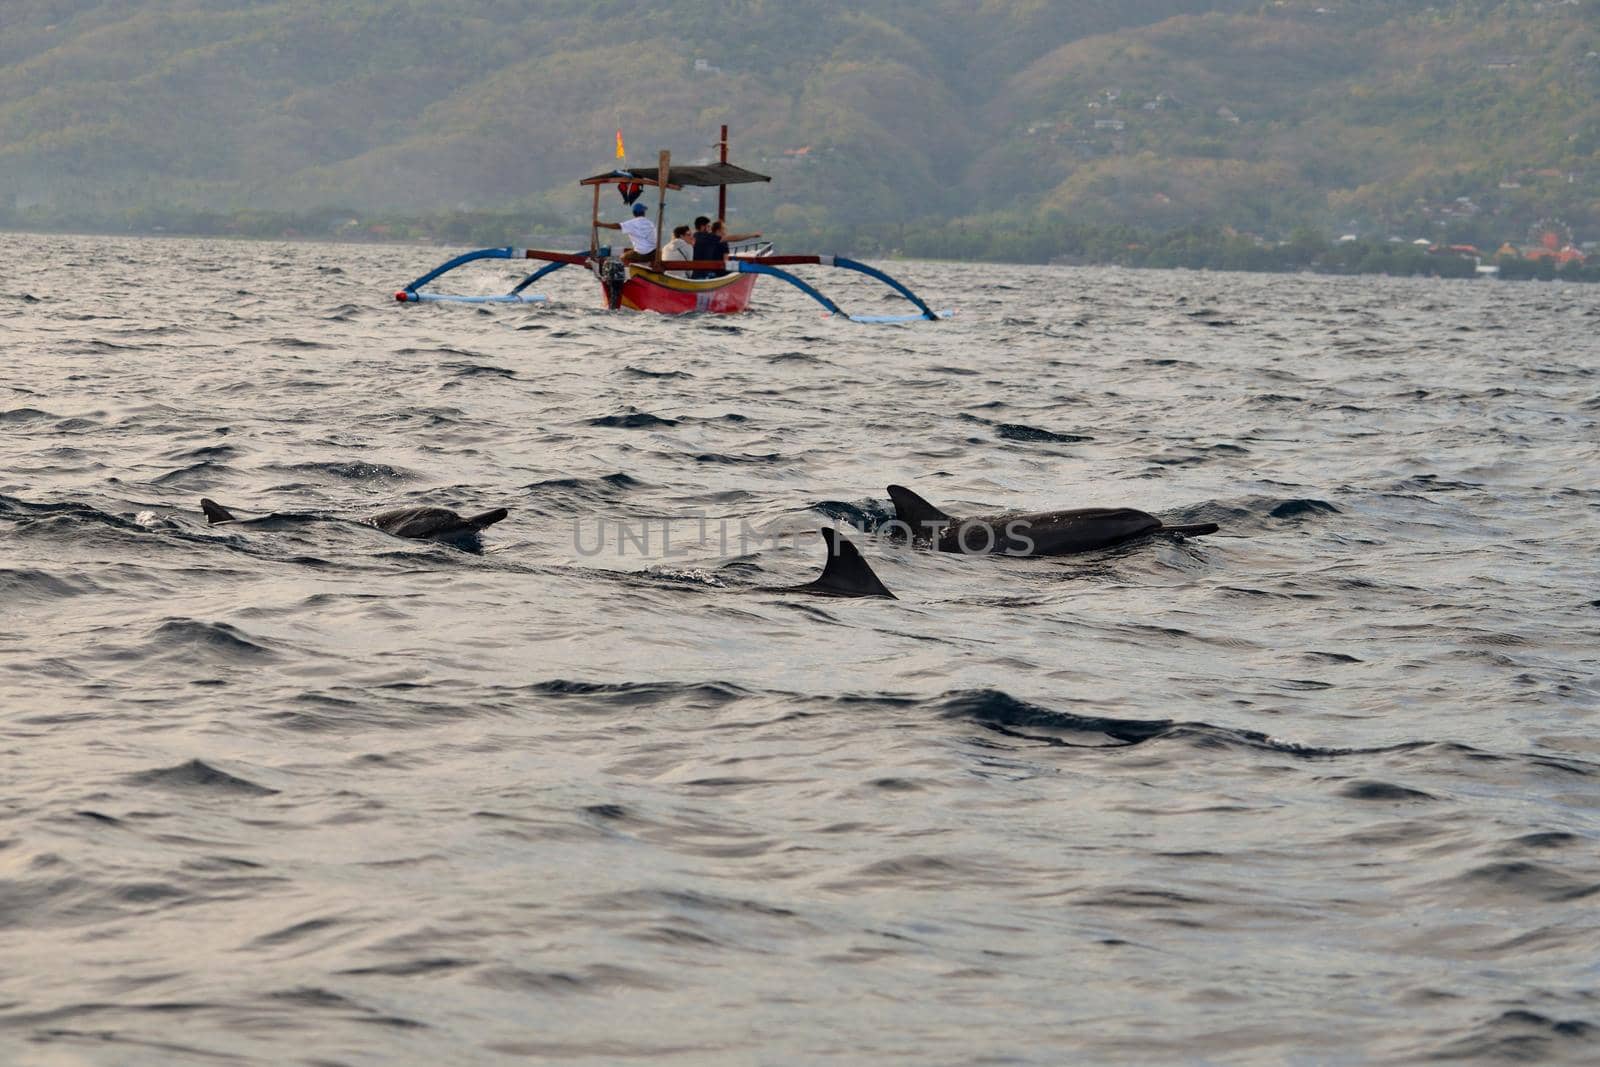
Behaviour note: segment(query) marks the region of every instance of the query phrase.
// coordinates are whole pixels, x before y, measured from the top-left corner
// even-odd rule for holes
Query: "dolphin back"
[[[1096,551],[1150,535],[1162,528],[1162,523],[1153,515],[1132,508],[1087,508],[1003,517],[989,521],[996,526],[998,551],[1021,555],[1062,555]]]
[[[465,518],[451,509],[427,506],[418,506],[391,510],[372,517],[372,525],[395,536],[417,539],[449,539],[469,536],[507,517],[507,509],[501,508]]]

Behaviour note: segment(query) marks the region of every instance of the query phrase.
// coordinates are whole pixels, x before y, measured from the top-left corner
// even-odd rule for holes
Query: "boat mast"
[[[720,150],[720,162],[724,164],[728,163],[728,126],[724,123],[720,128],[719,146]],[[718,220],[725,222],[727,199],[726,185],[720,185],[718,199]]]
[[[598,254],[598,222],[600,191],[601,186],[597,183],[594,187],[593,210],[591,224],[591,237],[590,252],[591,258],[596,258]]]
[[[653,267],[659,271],[662,255],[662,240],[664,228],[664,209],[670,170],[670,151],[662,150],[659,155],[657,176],[658,188],[658,208],[655,249],[652,260]]]

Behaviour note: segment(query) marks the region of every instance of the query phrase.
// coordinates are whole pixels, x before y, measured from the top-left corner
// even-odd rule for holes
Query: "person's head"
[[[641,202],[635,202],[632,207],[632,212],[634,216],[644,216],[648,212],[648,206]]]
[[[725,226],[723,221],[719,219],[711,223],[710,232],[719,236],[725,233]]]
[[[673,233],[673,238],[682,238],[687,237],[691,231],[690,225],[680,225],[674,228]]]
[[[711,221],[707,216],[702,215],[695,218],[694,223],[694,231],[702,231],[706,230]]]

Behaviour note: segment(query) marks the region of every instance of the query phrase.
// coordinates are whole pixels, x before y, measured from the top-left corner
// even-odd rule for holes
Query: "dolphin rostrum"
[[[763,587],[757,591],[797,593],[844,598],[877,598],[898,599],[882,583],[853,544],[833,529],[824,526],[820,532],[828,551],[823,572],[816,580],[802,585],[789,587]]]
[[[392,535],[403,538],[433,540],[448,543],[470,542],[483,529],[506,518],[509,512],[502,507],[465,518],[453,510],[431,506],[414,506],[390,510],[374,516],[366,523]],[[199,502],[209,524],[257,521],[248,519],[240,520],[229,510],[211,499],[204,498]]]
[[[1088,508],[1039,513],[1011,513],[955,519],[903,486],[891,485],[887,488],[895,507],[897,523],[907,527],[913,540],[929,543],[939,551],[978,554],[996,553],[1017,556],[1054,556],[1094,551],[1155,534],[1203,535],[1219,530],[1215,523],[1168,525],[1148,513],[1128,508]]]

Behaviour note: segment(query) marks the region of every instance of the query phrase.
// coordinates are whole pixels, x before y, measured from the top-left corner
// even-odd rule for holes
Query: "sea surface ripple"
[[[897,327],[841,323],[768,278],[750,315],[677,319],[600,312],[594,282],[572,270],[548,278],[549,307],[396,306],[389,294],[447,254],[430,248],[0,235],[0,1029],[4,1064],[1141,1063],[1593,1062],[1600,1057],[1600,484],[1600,290],[1547,284],[917,264],[890,266],[957,319]],[[869,530],[891,513],[886,484],[905,483],[953,512],[1127,505],[1223,531],[1059,561],[931,556],[866,532],[854,537],[898,601],[825,601],[756,590],[810,580],[823,559],[816,528],[842,519]],[[417,501],[512,512],[475,553],[393,538],[348,519]],[[820,279],[852,311],[897,309],[870,281]],[[503,263],[463,270],[457,291],[503,291],[519,274]],[[208,528],[199,497],[282,520]]]

